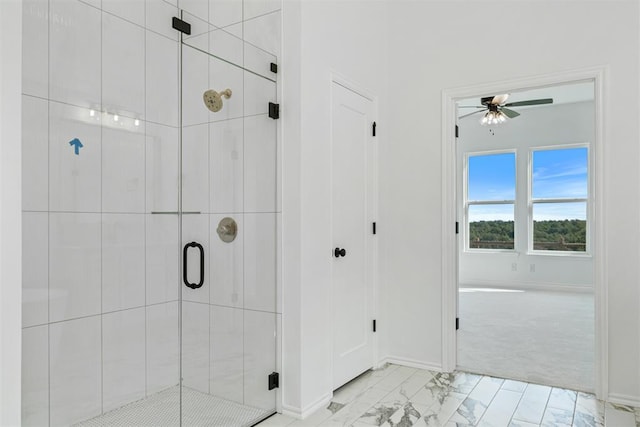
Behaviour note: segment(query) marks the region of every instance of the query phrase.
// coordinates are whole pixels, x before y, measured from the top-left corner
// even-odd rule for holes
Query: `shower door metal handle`
[[[202,245],[196,242],[192,242],[185,245],[183,251],[183,278],[184,284],[188,287],[192,289],[196,289],[202,287],[204,280],[204,250]],[[200,253],[200,278],[198,283],[190,283],[188,279],[188,252],[190,247],[197,247]]]

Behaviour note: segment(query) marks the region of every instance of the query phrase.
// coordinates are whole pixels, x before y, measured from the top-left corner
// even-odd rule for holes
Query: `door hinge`
[[[278,70],[278,67],[276,63],[270,63],[270,71],[277,74]]]
[[[455,226],[455,233],[458,234],[459,234],[459,222],[456,221]]]
[[[376,320],[374,318],[373,322],[373,326],[372,324],[373,328],[372,327],[374,333],[375,331],[376,333],[377,327]]]
[[[272,372],[268,377],[268,389],[271,390],[276,389],[274,388],[279,388],[279,373],[275,372]]]
[[[279,119],[279,104],[269,102],[269,117],[275,120],[275,119]]]
[[[376,222],[373,222],[372,225],[372,234],[376,235],[375,234],[377,233]]]
[[[376,135],[376,129],[377,125],[375,121],[374,121],[372,125],[372,136],[375,137]]]
[[[457,125],[455,125],[455,137],[458,138],[459,136],[459,126]]]
[[[456,330],[459,330],[459,319],[457,316],[456,319],[455,326]]]
[[[172,19],[172,27],[177,30],[185,34],[190,35],[191,33],[191,25],[185,21],[181,20],[180,18],[174,17]]]

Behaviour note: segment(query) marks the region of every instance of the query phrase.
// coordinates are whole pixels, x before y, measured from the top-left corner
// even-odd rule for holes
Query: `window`
[[[587,236],[588,190],[588,149],[584,146],[579,147],[557,149],[531,150],[531,192],[530,203],[532,239],[530,239],[529,250],[542,251],[586,252],[588,248]]]
[[[501,152],[503,153],[479,154],[468,154],[467,159],[467,183],[465,204],[467,223],[468,249],[514,250],[514,211],[516,187],[516,160],[515,152]]]

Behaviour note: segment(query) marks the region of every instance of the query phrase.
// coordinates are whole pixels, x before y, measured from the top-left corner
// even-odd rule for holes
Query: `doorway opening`
[[[444,300],[444,360],[449,370],[457,369],[603,394],[605,368],[602,363],[606,356],[604,334],[602,264],[600,255],[601,211],[595,196],[601,186],[602,160],[600,154],[601,128],[600,113],[601,93],[599,72],[577,73],[584,78],[554,76],[496,85],[447,91],[442,101],[450,118],[443,120],[457,132],[444,139],[456,146],[444,150],[443,190],[450,188],[454,197],[443,196],[443,221],[454,217],[457,232],[443,238],[445,275]]]

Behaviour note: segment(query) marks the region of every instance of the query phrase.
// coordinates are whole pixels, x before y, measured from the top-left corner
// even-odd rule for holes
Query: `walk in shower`
[[[278,165],[278,67],[281,20],[279,0],[24,0],[23,67],[23,426],[87,425],[247,426],[276,412],[278,326],[277,281]]]

